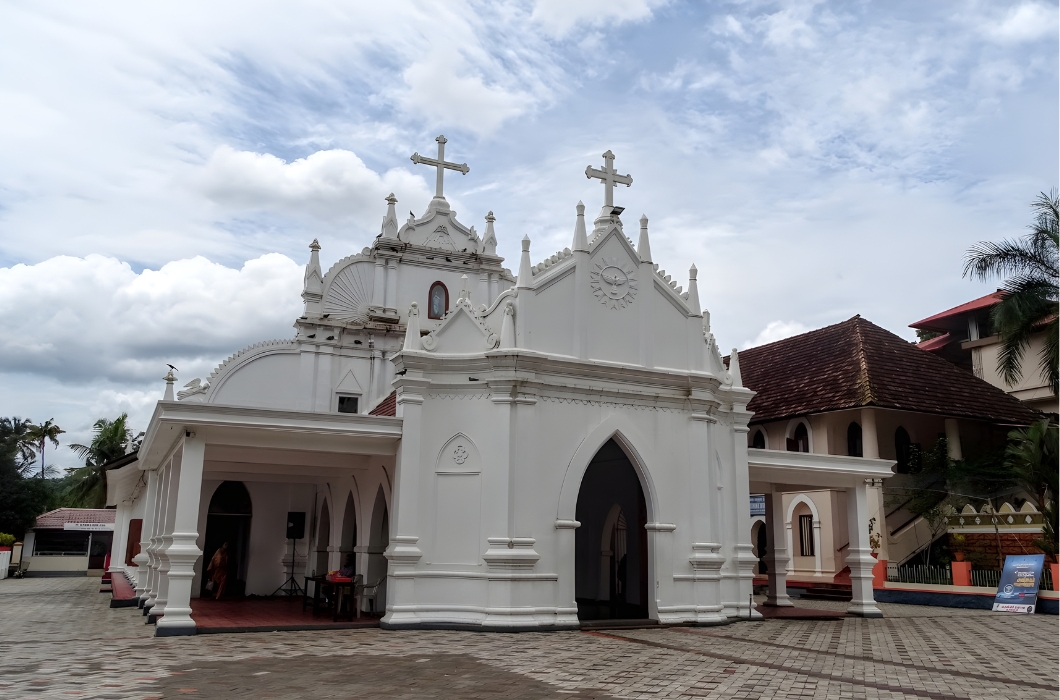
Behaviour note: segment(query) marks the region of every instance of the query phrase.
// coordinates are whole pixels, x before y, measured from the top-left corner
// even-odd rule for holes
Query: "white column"
[[[385,304],[385,283],[386,275],[385,260],[376,257],[374,271],[374,280],[372,301],[371,308],[383,308]]]
[[[477,298],[472,297],[472,301],[475,307],[482,305],[489,306],[492,302],[489,289],[489,274],[485,272],[481,272],[479,276],[479,281]]]
[[[822,574],[822,563],[821,526],[821,520],[814,518],[812,521],[815,558],[815,576],[820,577]]]
[[[171,563],[168,554],[169,547],[172,542],[171,534],[173,529],[176,505],[176,488],[179,475],[181,458],[179,452],[171,461],[166,470],[166,482],[165,497],[159,520],[158,543],[155,548],[159,563],[157,570],[156,599],[149,613],[149,623],[155,623],[165,612],[167,604],[170,585],[169,575]]]
[[[956,418],[947,418],[944,420],[945,436],[946,434],[948,456],[950,459],[957,460],[963,459],[958,422]]]
[[[145,496],[145,511],[141,527],[140,552],[132,559],[137,565],[137,578],[135,584],[135,592],[139,599],[138,606],[142,608],[147,598],[146,590],[148,579],[150,557],[147,549],[150,547],[155,515],[155,500],[157,496],[158,484],[158,478],[157,471],[147,471],[147,486]]]
[[[168,594],[164,617],[157,622],[156,636],[169,636],[194,634],[195,624],[191,617],[190,599],[195,564],[202,554],[197,545],[199,504],[202,487],[202,478],[205,444],[205,436],[188,433],[184,439],[179,472],[172,487],[176,494],[172,533],[166,553],[169,562],[168,581]]]
[[[396,310],[397,302],[397,268],[396,261],[392,259],[387,261],[386,298],[386,309],[389,311]]]
[[[847,489],[847,516],[849,536],[849,546],[845,564],[849,565],[852,588],[852,601],[847,613],[867,617],[883,617],[882,613],[875,603],[873,593],[873,568],[877,560],[871,556],[871,550],[868,539],[869,535],[868,491],[866,483],[863,481],[855,486]]]
[[[861,411],[861,419],[863,450],[863,457],[871,459],[879,459],[880,454],[879,449],[879,444],[877,431],[875,410],[871,408],[863,408]]]
[[[765,494],[766,523],[768,543],[768,553],[765,559],[768,570],[767,574],[769,584],[766,605],[781,607],[792,607],[793,604],[787,594],[786,583],[786,571],[789,559],[785,536],[783,502],[782,493],[773,491],[771,486],[771,491]]]
[[[154,514],[149,545],[147,549],[149,557],[149,565],[148,580],[146,592],[147,596],[143,607],[144,613],[148,615],[157,598],[161,560],[159,549],[161,544],[165,510],[166,496],[169,486],[169,470],[167,465],[162,465],[157,468],[158,480],[158,486],[156,490]]]
[[[792,526],[791,520],[785,520],[783,524],[785,535],[785,541],[789,557],[785,570],[786,574],[790,575],[794,573],[794,552]]]
[[[113,574],[124,571],[128,540],[130,520],[132,505],[122,501],[117,504],[116,523],[112,541],[110,565],[107,572]]]

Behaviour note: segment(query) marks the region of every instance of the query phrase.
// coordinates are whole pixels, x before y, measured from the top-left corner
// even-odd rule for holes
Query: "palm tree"
[[[65,433],[60,427],[53,423],[53,419],[49,419],[42,424],[29,426],[26,436],[34,445],[34,448],[39,452],[41,463],[41,479],[45,478],[46,474],[44,455],[46,442],[49,441],[57,448],[59,444],[58,439],[59,435]]]
[[[1060,394],[1058,375],[1060,360],[1058,313],[1058,236],[1060,230],[1060,199],[1054,188],[1047,196],[1043,191],[1032,204],[1036,222],[1029,227],[1030,233],[1018,240],[1004,240],[999,243],[981,242],[970,248],[965,257],[964,276],[984,281],[994,276],[1005,279],[1002,289],[1003,299],[991,310],[991,318],[1002,345],[998,361],[998,370],[1009,386],[1019,381],[1023,374],[1022,359],[1034,334],[1045,330],[1046,341],[1039,360],[1042,379],[1047,380],[1055,394]]]
[[[1022,487],[1034,496],[1040,511],[1044,514],[1042,537],[1033,543],[1051,558],[1057,557],[1058,510],[1057,496],[1060,485],[1060,456],[1057,451],[1060,440],[1057,426],[1049,424],[1048,420],[1041,420],[1024,429],[1018,429],[1009,433],[1009,444],[1006,450],[1006,463]]]
[[[28,419],[24,419],[17,417],[6,417],[0,418],[0,432],[13,442],[12,447],[15,454],[15,467],[21,475],[26,476],[34,460],[36,444],[29,433],[33,423]]]
[[[125,455],[138,451],[144,433],[135,433],[128,425],[128,415],[124,413],[113,421],[102,417],[93,424],[93,438],[89,445],[73,444],[69,445],[85,462],[85,466],[72,471],[74,482],[66,494],[70,505],[85,507],[104,507],[106,500],[106,476],[104,466],[108,463]]]

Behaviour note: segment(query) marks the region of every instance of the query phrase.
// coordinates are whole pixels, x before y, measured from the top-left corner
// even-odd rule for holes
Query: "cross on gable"
[[[465,175],[470,171],[467,163],[459,164],[444,161],[444,146],[447,141],[444,135],[440,135],[435,139],[438,143],[438,155],[437,159],[433,159],[421,156],[416,151],[411,157],[412,162],[426,165],[436,167],[437,171],[436,178],[436,199],[444,199],[443,192],[443,174],[446,169],[458,171]]]
[[[609,149],[602,156],[605,162],[604,168],[601,170],[596,169],[591,166],[587,166],[585,173],[588,178],[596,178],[601,180],[605,187],[605,207],[613,207],[613,191],[617,184],[624,184],[628,187],[632,185],[633,179],[629,174],[623,175],[618,174],[614,169],[613,164],[615,156]]]

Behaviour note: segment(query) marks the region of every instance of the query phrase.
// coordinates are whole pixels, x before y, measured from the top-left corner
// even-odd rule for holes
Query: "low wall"
[[[24,557],[23,568],[26,576],[42,576],[85,575],[88,569],[89,559],[88,555],[76,556],[62,556],[35,555]]]
[[[991,610],[997,589],[980,587],[886,582],[885,586],[875,588],[873,592],[876,602],[945,607]],[[1039,590],[1036,612],[1057,615],[1060,592]]]

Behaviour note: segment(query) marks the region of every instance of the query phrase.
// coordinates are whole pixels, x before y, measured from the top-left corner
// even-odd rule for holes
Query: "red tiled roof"
[[[874,406],[1015,424],[1028,424],[1037,419],[1037,414],[1006,393],[943,359],[912,344],[858,316],[847,321],[773,343],[739,352],[743,384],[758,393],[747,407],[755,413],[752,421],[757,422],[866,406]]]
[[[388,416],[392,417],[396,416],[396,391],[393,391],[375,406],[369,413],[369,415],[378,416]]]
[[[973,311],[994,306],[1002,300],[1004,293],[999,290],[995,292],[913,323],[909,327],[917,329],[937,330],[944,331],[950,330],[951,324],[944,321],[952,321],[954,317]]]
[[[917,347],[928,352],[932,352],[940,349],[950,343],[953,339],[950,333],[945,333],[936,337],[917,343]]]
[[[34,528],[39,529],[63,529],[65,523],[115,523],[116,509],[108,509],[60,508],[45,513],[37,517]]]

